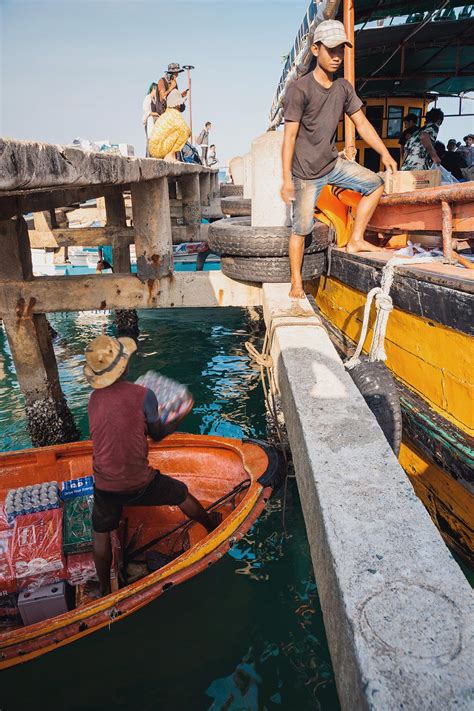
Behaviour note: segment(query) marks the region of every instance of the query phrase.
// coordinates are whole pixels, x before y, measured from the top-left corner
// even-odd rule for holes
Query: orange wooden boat
[[[185,482],[206,507],[223,513],[222,523],[210,535],[198,524],[187,521],[179,509],[172,507],[140,507],[124,509],[128,543],[132,542],[134,553],[129,550],[126,559],[133,560],[136,580],[100,599],[79,601],[75,608],[65,614],[27,626],[18,627],[0,634],[0,669],[27,661],[78,639],[133,613],[175,585],[195,575],[215,562],[244,535],[260,514],[272,491],[281,479],[281,466],[275,450],[256,440],[239,440],[210,436],[176,434],[159,443],[150,443],[149,461],[152,466]],[[0,454],[0,480],[2,490],[54,480],[59,482],[90,474],[92,470],[92,449],[90,441]],[[161,539],[150,546],[164,555],[174,551],[184,551],[154,573],[137,574],[137,554],[157,539]]]

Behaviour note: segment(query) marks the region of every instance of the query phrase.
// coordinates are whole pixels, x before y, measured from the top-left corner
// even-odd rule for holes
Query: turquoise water
[[[281,496],[276,496],[245,538],[217,564],[117,624],[27,664],[2,672],[0,711],[48,710],[56,708],[66,711],[104,711],[114,709],[133,711],[198,711],[210,708],[214,700],[205,694],[212,683],[229,677],[241,661],[253,663],[261,681],[257,684],[259,705],[247,705],[248,711],[276,711],[337,710],[339,706],[295,480],[289,481],[286,515],[287,540],[283,537]],[[251,368],[244,344],[249,337],[241,309],[165,309],[140,313],[139,349],[130,367],[132,379],[152,368],[188,384],[195,397],[196,406],[181,429],[197,433],[214,433],[234,437],[265,437],[263,400],[257,372]],[[113,333],[112,317],[101,314],[56,314],[49,319],[59,334],[55,344],[61,382],[83,437],[88,435],[86,411],[89,391],[82,373],[84,347],[90,339],[104,332]],[[0,449],[7,450],[29,446],[22,403],[4,331],[0,328]],[[214,689],[225,688],[212,710],[221,709],[228,697],[228,682],[213,683]]]

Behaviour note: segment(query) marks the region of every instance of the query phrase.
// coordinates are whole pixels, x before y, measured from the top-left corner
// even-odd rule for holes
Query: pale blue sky
[[[144,138],[141,122],[141,105],[149,83],[158,79],[170,61],[193,64],[193,113],[195,134],[207,119],[213,122],[212,142],[216,143],[221,161],[246,152],[252,140],[266,129],[268,113],[282,66],[279,58],[289,50],[309,0],[114,0],[0,0],[1,90],[0,135],[65,144],[78,137],[134,144],[137,154],[143,154]],[[440,137],[444,141],[452,135],[459,138],[473,126],[472,118],[450,120],[442,127]]]

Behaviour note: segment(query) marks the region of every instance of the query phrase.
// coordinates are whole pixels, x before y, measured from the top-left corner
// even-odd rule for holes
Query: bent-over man
[[[94,560],[99,580],[100,594],[105,595],[110,592],[110,574],[112,559],[110,533],[119,527],[123,506],[156,506],[167,505],[178,506],[186,516],[200,523],[210,532],[220,523],[221,516],[218,512],[207,513],[198,500],[189,493],[187,486],[183,482],[160,473],[149,465],[147,433],[154,441],[159,441],[176,429],[179,420],[165,426],[160,423],[156,395],[149,389],[126,380],[129,360],[136,349],[135,340],[125,337],[117,339],[103,335],[90,342],[85,351],[86,363],[84,373],[93,390],[88,407],[90,432],[93,448],[94,496],[92,519]]]

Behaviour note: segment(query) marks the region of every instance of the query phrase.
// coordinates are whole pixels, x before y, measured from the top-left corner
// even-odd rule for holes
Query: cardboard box
[[[392,173],[388,171],[380,173],[385,182],[385,193],[387,194],[408,192],[427,188],[438,187],[441,183],[441,171],[434,168],[434,170],[397,171]]]

